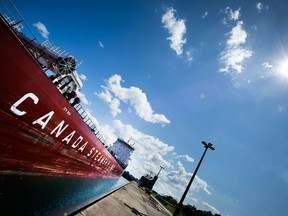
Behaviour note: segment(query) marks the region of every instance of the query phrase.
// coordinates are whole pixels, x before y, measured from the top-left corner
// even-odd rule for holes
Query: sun
[[[284,61],[280,64],[279,71],[279,72],[281,75],[282,76],[286,78],[288,78],[288,59]]]

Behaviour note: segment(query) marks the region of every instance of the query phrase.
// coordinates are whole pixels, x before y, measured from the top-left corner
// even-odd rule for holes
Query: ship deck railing
[[[38,60],[41,56],[45,56],[45,57],[50,63],[50,65],[44,70],[48,70],[52,68],[54,60],[48,55],[47,55],[45,51],[46,47],[41,45],[41,44],[37,39],[33,32],[28,25],[23,17],[15,6],[12,1],[6,0],[8,1],[1,0],[0,11],[0,15],[2,16],[14,33],[18,36],[19,40],[21,40],[23,44],[39,64],[42,68],[43,66]],[[37,54],[30,49],[31,43],[37,44],[39,48],[39,53],[37,53]]]
[[[85,124],[93,131],[96,136],[104,146],[108,146],[104,143],[106,142],[104,138],[101,135],[95,124],[92,120],[90,116],[87,112],[82,106],[81,104],[78,104],[74,106],[75,109],[78,113],[82,119]]]

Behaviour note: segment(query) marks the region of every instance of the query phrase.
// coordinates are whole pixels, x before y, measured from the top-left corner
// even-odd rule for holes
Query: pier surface
[[[144,216],[168,216],[173,215],[169,211],[164,208],[159,202],[152,197],[146,194],[145,191],[138,187],[138,184],[133,181],[108,196],[93,204],[88,207],[83,209],[76,214],[76,216],[108,216],[106,215],[113,216],[133,216],[137,215]]]

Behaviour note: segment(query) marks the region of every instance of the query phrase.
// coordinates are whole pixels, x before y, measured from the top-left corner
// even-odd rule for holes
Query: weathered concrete
[[[137,215],[146,216],[167,216],[171,215],[163,206],[154,199],[148,195],[140,188],[136,182],[131,182],[123,187],[106,197],[99,201],[76,214],[76,216],[133,216]]]

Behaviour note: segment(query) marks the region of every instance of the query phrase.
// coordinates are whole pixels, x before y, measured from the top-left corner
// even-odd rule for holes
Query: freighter
[[[22,26],[27,24],[17,11],[20,20],[12,20],[1,12],[0,21],[0,62],[1,66],[0,101],[0,174],[14,173],[74,176],[100,178],[119,178],[126,167],[134,148],[120,138],[109,149],[105,145],[97,128],[81,105],[77,93],[83,85],[76,71],[77,61],[75,57],[59,52],[48,42],[40,44],[35,37],[31,38],[23,33]],[[54,73],[48,77],[48,72]]]

